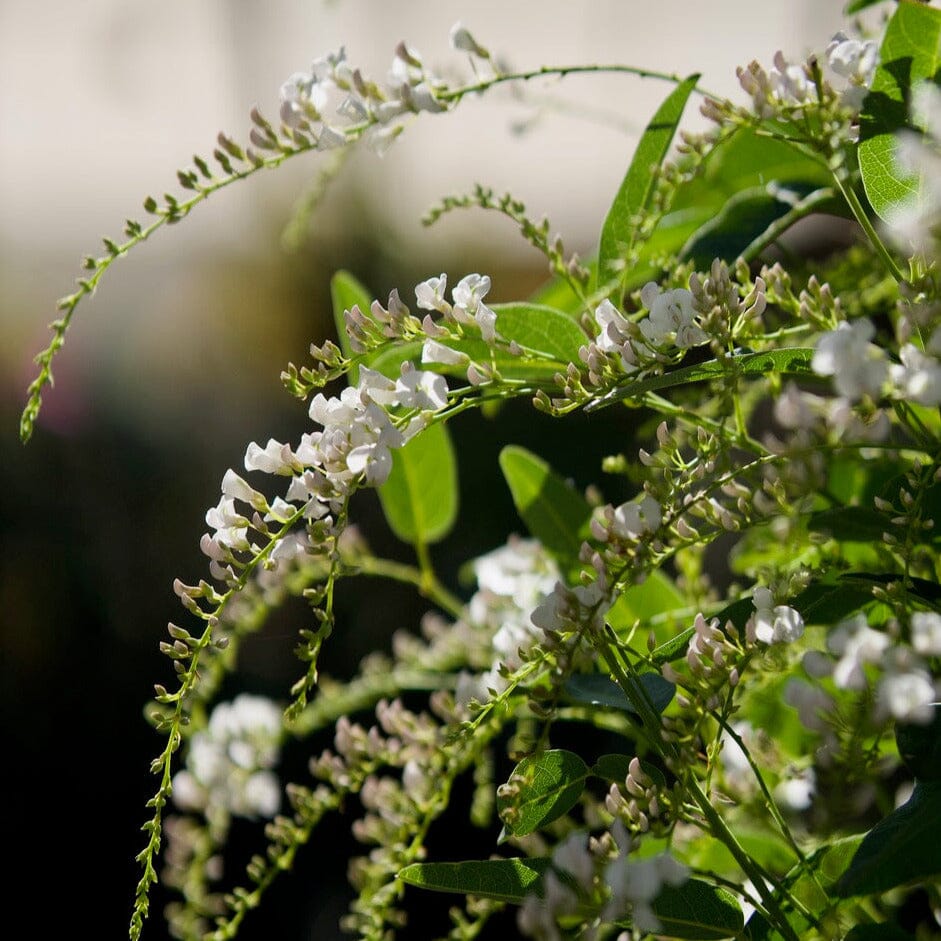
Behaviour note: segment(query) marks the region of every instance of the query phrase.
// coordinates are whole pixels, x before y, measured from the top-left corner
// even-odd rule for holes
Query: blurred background
[[[340,44],[367,75],[383,81],[397,41],[406,39],[440,75],[467,74],[466,58],[448,49],[448,30],[460,18],[488,48],[515,67],[614,61],[677,73],[702,72],[704,87],[737,96],[734,67],[755,57],[768,64],[777,48],[796,58],[823,47],[842,22],[841,0],[788,0],[760,5],[740,0],[701,5],[678,0],[411,2],[202,0],[200,4],[0,0],[0,698],[4,737],[2,834],[17,884],[5,886],[14,908],[34,899],[33,928],[62,929],[61,918],[106,937],[124,937],[137,870],[145,802],[154,790],[146,766],[162,745],[143,718],[152,684],[172,675],[157,647],[168,620],[184,617],[170,588],[174,576],[192,582],[206,572],[197,544],[226,467],[240,467],[247,441],[296,440],[307,427],[305,407],[283,392],[278,374],[289,361],[304,364],[310,342],[330,336],[329,278],[339,267],[350,270],[381,299],[395,286],[409,302],[415,282],[446,271],[452,284],[471,270],[492,275],[491,302],[523,297],[545,278],[545,264],[503,219],[465,211],[423,230],[419,218],[435,200],[481,183],[524,200],[532,217],[548,216],[569,247],[588,257],[642,127],[669,88],[633,78],[570,78],[466,101],[454,114],[417,120],[383,159],[364,149],[349,160],[307,228],[289,249],[282,234],[323,159],[313,154],[215,195],[181,224],[163,231],[110,268],[96,297],[80,304],[32,442],[24,449],[17,437],[18,415],[59,296],[70,292],[84,254],[101,254],[101,236],[117,237],[149,193],[176,192],[175,170],[211,150],[219,129],[246,140],[252,104],[275,117],[280,82]],[[599,478],[600,456],[625,445],[631,412],[550,424],[523,407],[496,424],[471,416],[457,429],[465,523],[436,553],[452,585],[459,561],[495,546],[520,526],[495,464],[500,447],[512,440],[548,455],[582,487]],[[246,924],[246,937],[331,938],[344,907],[345,829],[325,833],[332,855],[310,848],[278,907],[280,923]],[[329,673],[348,676],[365,651],[386,645],[392,629],[415,625],[424,607],[403,592],[376,599],[370,586],[344,597],[340,625],[326,654]],[[237,681],[241,687],[282,699],[299,670],[290,650],[305,613],[301,607],[265,630]],[[363,495],[360,521],[378,549],[408,557],[382,529],[372,495]],[[162,937],[156,913],[144,937]],[[692,107],[685,126],[702,126]]]

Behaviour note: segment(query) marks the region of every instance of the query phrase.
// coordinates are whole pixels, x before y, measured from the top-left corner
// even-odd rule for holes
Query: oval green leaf
[[[566,681],[564,688],[566,693],[572,700],[587,705],[618,709],[637,715],[637,711],[625,691],[606,674],[575,674]],[[675,694],[675,686],[657,673],[648,672],[635,677],[629,677],[633,691],[638,695],[644,697],[658,714],[662,713],[671,702]]]
[[[517,510],[532,536],[539,540],[549,551],[565,559],[576,559],[582,543],[590,534],[591,507],[582,495],[559,475],[545,461],[520,446],[507,446],[501,451],[499,462]]]
[[[693,941],[719,941],[738,935],[744,927],[744,919],[739,903],[729,891],[697,879],[690,879],[678,887],[664,886],[651,906],[662,927],[657,933],[672,938]],[[630,921],[624,920],[616,924],[630,927]]]
[[[880,64],[876,72],[860,118],[859,166],[866,194],[874,210],[886,222],[903,206],[919,197],[919,180],[900,171],[896,162],[896,132],[908,125],[907,105],[912,88],[921,80],[937,81],[941,59],[941,10],[917,3],[901,2],[897,7],[886,28],[880,52]]]
[[[941,874],[941,780],[916,781],[912,795],[906,803],[896,809],[881,821],[865,836],[848,869],[834,887],[833,894],[843,897],[880,893],[907,883],[935,879]]]
[[[445,863],[415,863],[399,871],[398,878],[407,884],[434,891],[458,893],[493,899],[520,905],[527,895],[535,892],[550,863],[549,858],[513,859],[476,860]]]
[[[492,305],[492,309],[497,315],[496,328],[499,335],[508,341],[513,341],[528,350],[539,353],[555,364],[563,367],[571,362],[578,362],[579,349],[588,342],[588,338],[572,317],[561,311],[542,304],[519,302]]]
[[[498,812],[507,832],[517,836],[525,836],[559,818],[574,806],[583,791],[589,772],[588,766],[577,754],[563,749],[553,749],[524,759],[518,763],[511,776],[518,786],[518,793],[512,798],[498,796]]]
[[[623,278],[624,274],[618,261],[632,251],[636,237],[636,220],[650,205],[659,168],[666,156],[688,99],[700,77],[695,73],[679,84],[662,103],[641,137],[629,167],[606,217],[600,239],[597,276],[599,287]]]
[[[330,282],[330,288],[333,316],[340,347],[346,357],[353,356],[345,326],[344,312],[358,306],[364,314],[369,314],[372,298],[367,288],[348,271],[342,270],[334,274]],[[358,383],[358,368],[354,365],[349,371],[349,381],[352,386]]]
[[[457,519],[459,499],[457,463],[449,433],[443,422],[429,427],[415,437],[403,447],[392,451],[393,464],[389,479],[377,490],[385,517],[394,534],[400,539],[413,545],[427,545],[443,539],[452,529]]]

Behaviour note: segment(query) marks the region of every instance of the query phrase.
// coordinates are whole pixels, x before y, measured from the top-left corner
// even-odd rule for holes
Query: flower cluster
[[[434,113],[446,110],[447,105],[435,96],[443,87],[440,80],[426,70],[418,53],[403,42],[396,47],[387,82],[380,85],[364,77],[358,68],[353,68],[347,61],[344,49],[316,60],[308,72],[296,72],[285,81],[280,90],[280,117],[286,128],[315,134],[318,148],[324,150],[344,145],[348,140],[347,126],[366,126],[366,140],[371,147],[382,154],[402,129],[396,122],[404,115],[423,111]],[[332,123],[328,116],[331,112],[347,124]],[[254,143],[264,147],[264,140]]]
[[[267,698],[240,693],[231,703],[220,703],[212,710],[206,729],[196,732],[190,739],[185,768],[173,776],[173,801],[182,810],[201,812],[211,824],[224,825],[229,816],[272,818],[279,809],[281,797],[277,776],[272,770],[279,757],[282,726],[281,710]]]

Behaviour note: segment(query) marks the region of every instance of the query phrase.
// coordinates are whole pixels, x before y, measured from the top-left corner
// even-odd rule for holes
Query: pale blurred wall
[[[197,152],[207,155],[220,128],[245,139],[252,104],[274,117],[280,81],[318,55],[345,43],[350,61],[383,80],[396,41],[406,39],[436,71],[466,70],[466,60],[448,48],[448,29],[459,18],[489,47],[518,68],[560,63],[619,62],[679,73],[701,71],[706,88],[736,96],[735,66],[756,57],[767,64],[778,47],[795,57],[820,48],[841,24],[843,0],[728,0],[707,4],[676,0],[414,2],[206,0],[39,2],[0,0],[0,328],[0,391],[17,399],[33,370],[28,358],[45,342],[56,298],[70,290],[83,254],[101,252],[100,236],[119,236],[126,216],[140,216],[143,195],[175,190],[175,170]],[[506,91],[464,103],[452,116],[420,118],[382,160],[366,152],[353,159],[317,227],[320,246],[342,238],[366,210],[382,221],[390,253],[429,275],[456,257],[469,271],[497,256],[539,262],[505,222],[478,214],[459,214],[428,233],[418,224],[422,212],[442,194],[468,191],[475,181],[515,193],[537,217],[546,214],[571,247],[588,252],[633,148],[631,135],[579,115],[539,114],[538,101],[546,96],[616,115],[629,128],[640,129],[668,89],[661,83],[622,77],[568,79],[527,88],[531,103],[519,103]],[[279,254],[278,234],[318,157],[312,156],[216,195],[184,222],[113,266],[94,300],[81,304],[67,348],[58,361],[60,386],[71,384],[64,424],[79,414],[83,387],[117,372],[132,415],[183,407],[189,386],[210,368],[220,377],[256,366],[275,378],[286,354],[301,359],[306,347],[286,326],[268,361],[251,356],[279,331],[278,279],[296,262]],[[260,324],[250,325],[250,309],[233,325],[226,291],[259,308]],[[275,276],[258,274],[259,259],[274,259]],[[512,134],[513,123],[533,119],[528,134]],[[232,336],[245,328],[251,354]],[[691,108],[687,125],[699,126]]]

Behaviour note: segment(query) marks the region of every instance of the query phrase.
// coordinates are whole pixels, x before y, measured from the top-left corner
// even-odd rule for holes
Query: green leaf
[[[907,769],[918,779],[924,781],[941,781],[941,705],[935,704],[933,721],[927,724],[897,723],[895,735],[899,754]]]
[[[601,756],[591,768],[592,775],[610,783],[615,783],[623,786],[629,771],[629,766],[633,758],[628,755],[611,753]],[[648,762],[640,761],[641,768],[655,783],[659,787],[666,787],[666,778],[661,770]]]
[[[393,466],[388,479],[378,490],[381,505],[389,526],[398,538],[413,545],[427,545],[441,540],[452,530],[457,518],[459,497],[456,459],[448,430],[442,422],[430,426],[411,440],[403,448],[392,450]]]
[[[901,172],[896,163],[896,132],[909,124],[907,107],[912,87],[921,80],[937,81],[941,59],[941,10],[913,2],[900,2],[887,26],[880,51],[880,61],[860,118],[859,166],[866,194],[874,210],[883,220],[891,221],[892,215],[903,205],[919,198],[919,180]]]
[[[538,539],[550,552],[567,559],[577,558],[582,543],[590,534],[591,507],[583,496],[551,469],[545,461],[520,446],[507,446],[500,453],[500,466],[518,512],[532,536]]]
[[[367,288],[360,283],[350,272],[341,269],[331,278],[330,287],[333,315],[338,337],[339,346],[346,357],[353,355],[345,327],[344,312],[358,305],[364,314],[369,314],[372,298]],[[349,383],[355,386],[358,381],[358,367],[354,366],[349,370]]]
[[[679,256],[682,260],[691,260],[699,270],[706,269],[717,256],[731,264],[771,228],[799,207],[805,211],[835,212],[844,204],[833,197],[832,191],[802,184],[793,184],[787,187],[766,185],[738,191],[726,202],[719,213],[710,217],[691,237],[683,247]]]
[[[916,941],[915,937],[895,924],[887,923],[876,923],[878,924],[857,925],[850,930],[845,937],[844,941]]]
[[[649,392],[659,391],[683,385],[720,379],[734,368],[740,377],[751,377],[776,372],[782,375],[812,375],[810,365],[814,352],[813,348],[790,348],[756,353],[752,352],[735,354],[724,363],[712,360],[672,370],[661,375],[631,382],[614,389],[603,397],[586,406],[585,411],[591,412],[625,399],[638,398]]]
[[[602,287],[614,279],[622,280],[624,274],[618,262],[632,251],[636,236],[637,217],[650,207],[659,168],[666,156],[688,99],[700,77],[697,73],[687,78],[675,88],[662,104],[647,127],[639,142],[629,167],[605,220],[601,234],[598,263],[598,284]]]
[[[869,507],[838,507],[811,513],[808,525],[810,532],[826,533],[839,540],[860,541],[882,541],[882,535],[891,527],[887,515]]]
[[[576,702],[594,706],[613,708],[634,714],[638,714],[624,690],[608,676],[603,674],[574,674],[566,682],[564,688],[567,695]],[[658,714],[662,713],[671,702],[675,693],[675,686],[657,673],[649,672],[629,679],[636,692],[647,699]]]
[[[701,880],[690,879],[679,887],[664,886],[651,906],[662,926],[657,935],[694,941],[720,941],[734,936],[741,932],[744,925],[743,915],[738,902],[728,890],[713,886]],[[630,921],[624,920],[616,923],[621,926],[630,927]]]
[[[525,758],[518,763],[511,776],[511,781],[517,783],[518,791],[513,797],[497,796],[498,813],[508,832],[516,836],[525,836],[556,820],[574,806],[583,791],[589,771],[588,766],[577,754],[563,749],[553,749]]]
[[[541,353],[557,366],[579,361],[579,350],[589,339],[570,315],[545,305],[520,302],[518,303],[494,304],[491,309],[497,314],[496,327],[498,334],[508,341],[515,341],[522,347]]]
[[[631,585],[622,591],[605,616],[607,622],[616,632],[627,631],[637,622],[645,624],[656,616],[686,607],[686,600],[673,581],[659,569],[649,575],[642,583]]]
[[[941,873],[941,780],[917,781],[910,799],[882,820],[865,836],[848,869],[834,887],[834,895],[846,897],[883,892],[906,883],[937,878]]]
[[[660,221],[653,233],[639,250],[637,266],[626,273],[624,288],[634,290],[660,274],[659,260],[678,253],[696,231],[716,217],[731,198],[744,190],[755,187],[769,188],[773,184],[793,189],[802,188],[807,191],[831,185],[832,179],[827,168],[812,157],[797,151],[785,143],[766,137],[758,136],[752,129],[740,128],[713,151],[703,170],[691,180],[682,184],[673,201],[670,210]]]
[[[550,864],[549,858],[518,859],[514,858],[444,863],[415,863],[400,870],[397,877],[407,884],[430,890],[472,895],[521,905],[526,896],[534,892]]]
[[[847,16],[861,11],[880,2],[884,2],[884,0],[852,0],[846,6],[844,11]]]
[[[669,640],[655,648],[650,655],[650,660],[657,666],[680,659],[685,656],[688,648],[689,641],[695,633],[695,629],[691,627],[686,629]]]

